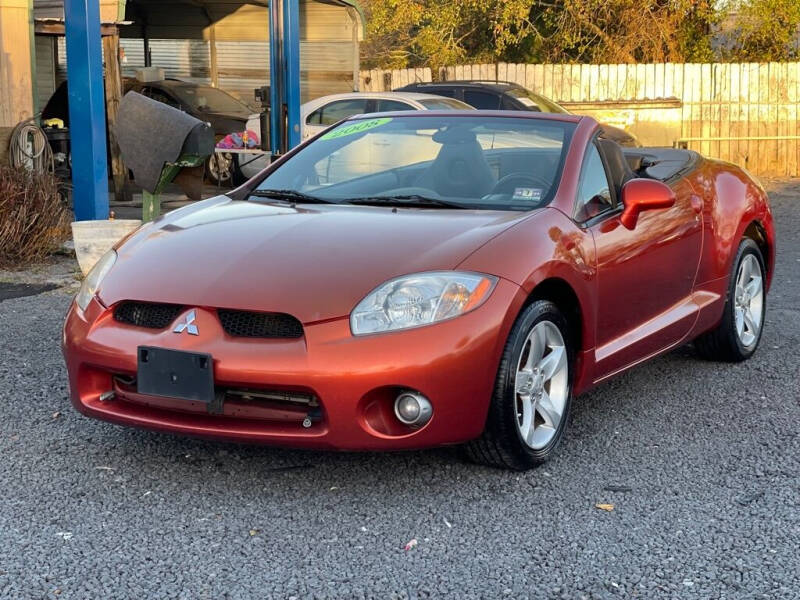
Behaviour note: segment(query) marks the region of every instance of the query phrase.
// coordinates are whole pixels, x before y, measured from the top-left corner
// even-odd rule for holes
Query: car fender
[[[595,318],[596,312],[594,288],[596,271],[596,259],[593,239],[585,233],[562,212],[554,208],[546,208],[506,230],[476,250],[459,264],[458,268],[496,275],[519,285],[522,300],[509,307],[508,321],[513,322],[527,299],[541,282],[553,279],[561,280],[571,288],[578,300],[582,319],[581,346],[580,351],[584,352],[594,347]]]
[[[763,230],[768,251],[764,257],[768,268],[766,286],[770,286],[775,262],[775,236],[773,220],[766,193],[761,185],[743,169],[735,165],[717,160],[705,159],[700,168],[687,177],[695,193],[703,201],[704,241],[696,283],[697,288],[717,280],[726,280],[730,275],[732,264],[740,241],[751,224],[758,223]]]

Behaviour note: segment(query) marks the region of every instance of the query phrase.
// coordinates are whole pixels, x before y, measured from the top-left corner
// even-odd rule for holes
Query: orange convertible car
[[[764,190],[743,169],[682,150],[645,148],[625,149],[599,137],[598,123],[587,117],[532,113],[427,111],[353,117],[310,139],[233,193],[186,206],[140,228],[101,259],[87,277],[66,318],[62,341],[74,406],[85,415],[121,424],[221,439],[318,448],[390,450],[463,443],[476,461],[522,470],[550,458],[563,435],[572,396],[651,357],[692,340],[700,356],[735,362],[751,357],[759,342],[774,259],[774,226]]]

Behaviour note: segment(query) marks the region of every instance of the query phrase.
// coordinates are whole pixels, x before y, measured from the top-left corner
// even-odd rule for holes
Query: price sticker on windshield
[[[520,200],[532,202],[537,202],[541,200],[542,194],[542,188],[515,188],[512,198],[514,200]]]
[[[383,117],[385,118],[378,118],[361,121],[356,122],[336,129],[323,135],[320,139],[325,140],[337,139],[343,137],[353,135],[379,127],[392,121],[392,118]]]

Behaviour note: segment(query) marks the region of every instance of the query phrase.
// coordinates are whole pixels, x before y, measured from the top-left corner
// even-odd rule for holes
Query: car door
[[[609,176],[609,170],[596,143],[592,142],[588,148],[582,168],[574,217],[593,238],[596,251],[596,311],[595,380],[599,380],[647,357],[675,345],[685,337],[696,320],[698,305],[692,300],[692,291],[699,261],[702,241],[702,223],[691,201],[691,189],[687,183],[681,182],[672,187],[678,198],[673,208],[641,212],[634,230],[628,230],[620,221],[622,207]]]
[[[335,100],[321,106],[311,113],[306,119],[303,135],[303,140],[315,135],[325,129],[329,126],[343,119],[357,114],[361,114],[367,112],[367,104],[368,100],[364,98],[347,99]]]

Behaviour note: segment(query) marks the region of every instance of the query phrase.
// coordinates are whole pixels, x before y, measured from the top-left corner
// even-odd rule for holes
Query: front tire
[[[234,171],[234,161],[232,153],[225,153],[215,152],[210,155],[206,161],[205,168],[206,176],[210,183],[217,186],[229,186],[233,183]]]
[[[571,403],[574,356],[569,325],[555,304],[545,300],[537,300],[527,307],[518,318],[510,334],[503,353],[489,410],[485,429],[481,437],[466,446],[467,454],[473,461],[491,466],[517,470],[528,470],[550,459],[564,434]]]
[[[750,358],[756,350],[762,335],[766,307],[765,278],[766,271],[762,254],[756,243],[750,239],[744,239],[739,246],[733,265],[722,319],[716,328],[698,337],[693,344],[697,352],[703,359],[730,362],[739,362]]]

